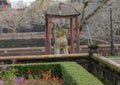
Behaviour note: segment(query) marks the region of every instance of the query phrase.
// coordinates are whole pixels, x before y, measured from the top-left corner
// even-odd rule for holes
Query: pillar
[[[74,53],[74,42],[73,29],[73,18],[70,18],[70,52],[71,54]]]
[[[80,48],[80,36],[79,38],[80,33],[79,22],[79,17],[77,15],[75,21],[76,19],[76,52],[79,53],[80,51],[79,46]]]
[[[3,1],[2,3],[2,8],[5,9],[7,7],[5,3]]]
[[[45,36],[46,34],[45,43],[45,54],[51,54],[51,21],[50,17],[46,16],[46,23]]]

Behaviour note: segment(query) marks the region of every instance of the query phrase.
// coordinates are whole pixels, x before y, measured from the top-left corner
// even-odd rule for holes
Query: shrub
[[[61,70],[63,74],[63,79],[65,80],[65,84],[68,85],[103,85],[100,81],[91,74],[86,71],[83,67],[78,64],[74,62],[65,62],[67,63],[63,63],[59,64],[61,65]]]
[[[86,71],[83,67],[78,64],[74,62],[57,62],[53,63],[33,63],[29,64],[31,63],[27,64],[14,64],[14,70],[15,69],[16,69],[20,72],[14,75],[18,77],[22,75],[23,76],[28,79],[36,78],[36,74],[37,75],[39,70],[41,70],[45,72],[48,71],[50,71],[52,75],[50,76],[58,75],[59,78],[62,78],[65,83],[65,85],[103,85],[100,81],[91,74]],[[32,71],[32,75],[34,76],[29,75],[28,77],[28,74],[31,74],[31,70]],[[13,65],[8,65],[8,67],[12,67]],[[44,75],[42,75],[38,77],[42,78],[40,77]],[[58,77],[53,77],[56,78]],[[37,74],[36,72],[37,70]],[[1,80],[0,82],[2,82]],[[27,74],[26,73],[27,71]]]

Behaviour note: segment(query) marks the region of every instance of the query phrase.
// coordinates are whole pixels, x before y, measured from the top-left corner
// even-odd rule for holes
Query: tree
[[[88,35],[89,37],[87,30],[89,26],[90,32],[90,33],[93,38],[97,36],[105,36],[110,34],[110,30],[109,23],[110,25],[109,16],[109,9],[111,4],[114,8],[115,7],[119,6],[120,3],[119,0],[68,0],[64,3],[72,5],[74,7],[81,13],[80,18],[80,26],[81,34],[81,38],[88,38]],[[37,0],[36,2],[32,4],[29,11],[32,21],[32,23],[38,23],[38,24],[42,22],[43,24],[45,21],[45,19],[44,12],[51,6],[58,3],[58,2],[55,3],[51,1],[50,3],[49,0]],[[120,11],[119,11],[115,9],[113,9],[116,14],[116,16],[114,13],[113,20],[113,25],[114,23],[113,28],[113,29],[115,33],[117,28],[118,29],[120,27],[119,24],[120,23],[119,18],[119,13]],[[69,23],[68,21],[67,25]]]
[[[0,13],[0,27],[2,28],[6,28],[10,30],[12,32],[17,32],[22,28],[27,28],[27,29],[31,27],[30,20],[30,19],[27,14],[27,10],[26,5],[24,2],[20,1],[19,2],[15,2],[13,3],[14,7],[15,8],[8,8],[4,10],[3,9]]]
[[[36,1],[32,3],[30,7],[28,9],[28,14],[31,18],[31,23],[34,24],[38,24],[46,22],[45,21],[45,15],[44,17],[45,12],[52,4],[52,2],[48,0],[36,0]]]
[[[18,32],[21,27],[28,28],[30,28],[30,24],[29,21],[30,21],[25,12],[25,9],[6,9],[8,10],[1,11],[0,14],[0,22],[1,28],[8,28],[8,29],[12,31],[10,32]]]
[[[81,34],[81,38],[83,38],[83,37],[87,39],[89,36],[87,31],[89,30],[87,30],[89,27],[90,31],[89,29],[92,38],[100,36],[103,36],[110,35],[110,15],[109,11],[110,7],[111,6],[113,10],[113,22],[112,20],[113,24],[113,29],[115,33],[116,31],[120,26],[119,23],[120,23],[119,18],[120,16],[119,15],[120,11],[118,7],[120,3],[119,0],[70,0],[69,3],[74,7],[81,13],[80,18],[80,26]]]

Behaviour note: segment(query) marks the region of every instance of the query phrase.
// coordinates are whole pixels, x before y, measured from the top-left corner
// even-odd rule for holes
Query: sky
[[[22,1],[26,4],[29,5],[30,3],[36,1],[34,0],[10,0],[10,1],[13,7],[15,4],[16,3],[20,1]]]
[[[10,2],[15,3],[13,2],[22,1],[26,3],[36,1],[34,0],[10,0]],[[65,0],[54,0],[57,1],[62,1],[60,2],[65,1],[67,0]]]
[[[20,2],[18,1],[23,1],[28,7],[30,4],[30,3],[35,1],[37,0],[9,0],[14,8],[15,3]],[[67,0],[55,0],[53,1],[58,1],[63,2]]]

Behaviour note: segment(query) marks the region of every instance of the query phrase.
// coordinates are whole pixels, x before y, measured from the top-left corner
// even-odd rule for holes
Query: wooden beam
[[[76,18],[74,17],[79,16],[79,14],[75,15],[47,15],[48,17],[55,18],[69,18],[67,19],[72,18]]]
[[[74,31],[73,28],[73,18],[70,18],[70,52],[71,54],[74,53],[74,37],[73,34],[74,36],[73,31]]]
[[[45,41],[45,54],[50,54],[51,52],[51,24],[50,20],[51,22],[50,17],[46,17],[46,27],[45,31],[46,35],[45,33],[46,36]]]
[[[68,54],[54,55],[32,55],[18,56],[2,56],[1,55],[0,60],[9,60],[14,59],[21,60],[25,60],[38,59],[54,59],[52,58],[56,59],[59,58],[57,59],[62,58],[77,58],[75,57],[81,58],[85,58],[89,56],[89,54],[87,53],[82,53],[78,54],[69,54],[68,56]]]
[[[79,44],[80,46],[80,40],[79,35],[80,35],[79,22],[79,18],[80,17],[76,16],[76,52],[79,53],[80,51]]]

